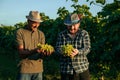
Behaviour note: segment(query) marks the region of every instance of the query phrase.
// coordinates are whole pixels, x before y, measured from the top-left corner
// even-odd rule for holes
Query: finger
[[[49,56],[50,54],[48,51],[47,55]]]

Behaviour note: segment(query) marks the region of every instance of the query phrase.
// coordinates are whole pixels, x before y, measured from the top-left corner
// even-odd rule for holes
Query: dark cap
[[[72,14],[70,14],[65,18],[64,23],[66,25],[72,25],[80,22],[81,20],[81,15],[76,13]]]

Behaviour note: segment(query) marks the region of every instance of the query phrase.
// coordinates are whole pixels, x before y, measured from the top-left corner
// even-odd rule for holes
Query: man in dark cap
[[[61,76],[61,80],[90,80],[89,67],[89,63],[87,57],[87,55],[90,51],[91,46],[90,45],[90,40],[88,32],[85,30],[80,29],[81,15],[74,13],[75,14],[70,14],[65,18],[64,23],[67,27],[67,29],[63,31],[60,33],[59,33],[56,44],[56,50],[58,55],[59,53],[60,57],[60,68]],[[66,45],[68,44],[72,45],[74,49],[72,51],[70,55],[71,56],[66,56],[64,55],[62,50],[61,47],[62,45]]]

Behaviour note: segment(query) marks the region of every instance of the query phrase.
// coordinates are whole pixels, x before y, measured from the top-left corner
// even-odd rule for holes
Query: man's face
[[[80,23],[76,23],[78,24],[74,24],[70,26],[67,26],[68,31],[69,29],[70,34],[75,34],[79,29]]]
[[[35,22],[35,21],[28,20],[28,24],[29,28],[33,31],[36,31],[40,24],[39,22]]]

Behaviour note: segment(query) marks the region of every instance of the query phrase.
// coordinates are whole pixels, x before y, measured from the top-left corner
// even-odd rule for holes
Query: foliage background
[[[90,54],[88,54],[88,58],[90,63],[90,66],[91,80],[98,80],[102,77],[104,77],[105,80],[120,80],[120,36],[120,11],[120,1],[114,0],[114,2],[109,4],[106,4],[106,0],[93,0],[95,1],[85,0],[91,3],[90,4],[98,5],[98,4],[102,6],[103,7],[102,11],[97,14],[96,16],[92,16],[92,15],[89,11],[89,7],[86,5],[80,5],[76,2],[78,2],[78,0],[70,0],[73,1],[73,5],[70,6],[74,8],[74,12],[78,13],[83,14],[83,18],[81,24],[81,29],[84,29],[88,31],[90,35],[91,43],[92,48]],[[0,64],[1,62],[0,69],[0,80],[15,80],[15,79],[17,75],[17,63],[19,59],[15,46],[14,47],[15,32],[18,28],[23,27],[26,23],[27,22],[23,23],[19,22],[21,23],[17,23],[13,26],[8,26],[4,25],[0,26]],[[63,20],[69,12],[65,7],[60,7],[58,10],[57,14],[60,16],[55,19],[51,19],[43,13],[40,14],[42,17],[44,21],[40,26],[39,29],[43,31],[45,34],[46,39],[46,43],[50,44],[54,46],[55,46],[56,40],[58,33],[65,29],[66,28],[64,24],[63,25]],[[60,79],[59,68],[59,62],[58,55],[57,57],[54,53],[53,55],[44,58],[44,79],[47,80],[58,80]]]

